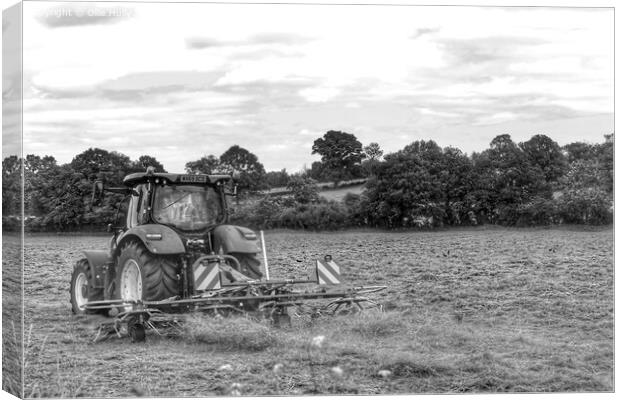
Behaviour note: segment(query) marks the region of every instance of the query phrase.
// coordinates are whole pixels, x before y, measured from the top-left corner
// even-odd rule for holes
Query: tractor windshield
[[[221,199],[218,193],[211,187],[207,186],[185,185],[168,185],[157,187],[155,194],[153,209],[153,217],[156,222],[172,226],[182,230],[189,231],[202,230],[220,222],[224,212],[221,203]]]

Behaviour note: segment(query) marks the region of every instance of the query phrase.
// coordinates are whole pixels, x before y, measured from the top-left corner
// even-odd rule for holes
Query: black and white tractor
[[[104,188],[101,182],[96,182],[93,198],[102,198],[105,191],[123,194],[125,199],[122,203],[124,217],[107,227],[112,234],[108,249],[84,251],[85,257],[75,263],[70,286],[72,312],[80,314],[87,312],[87,303],[112,300],[139,301],[153,301],[188,298],[197,293],[211,289],[212,278],[209,265],[217,263],[219,272],[223,270],[229,281],[253,281],[262,277],[259,242],[256,233],[247,228],[228,224],[227,195],[231,195],[232,177],[227,175],[192,175],[155,172],[150,166],[146,172],[130,174],[123,179],[124,187]]]

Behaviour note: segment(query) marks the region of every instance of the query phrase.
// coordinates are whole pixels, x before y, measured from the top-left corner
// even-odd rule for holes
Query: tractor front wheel
[[[83,314],[87,313],[85,306],[87,302],[92,301],[103,300],[103,289],[93,289],[89,288],[89,284],[92,272],[87,259],[81,259],[75,264],[71,279],[70,288],[70,300],[73,314]]]
[[[116,298],[124,300],[137,300],[154,301],[167,299],[180,294],[180,285],[178,273],[178,261],[177,257],[153,255],[140,243],[131,241],[123,245],[118,261],[116,288]]]

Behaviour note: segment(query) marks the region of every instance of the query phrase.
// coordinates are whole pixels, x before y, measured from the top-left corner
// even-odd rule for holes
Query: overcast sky
[[[26,2],[24,8],[24,153],[53,154],[61,164],[90,147],[119,151],[134,159],[143,154],[155,156],[170,171],[182,171],[185,163],[208,154],[219,155],[235,143],[255,153],[268,170],[299,170],[319,157],[310,153],[313,141],[329,130],[340,130],[355,134],[364,145],[376,140],[386,152],[396,151],[415,140],[433,139],[441,146],[455,146],[466,152],[483,150],[496,135],[508,133],[518,142],[543,132],[562,144],[574,141],[601,142],[613,129],[613,9],[518,8],[184,4],[89,3],[81,7],[75,3]],[[4,144],[3,155],[11,150]]]

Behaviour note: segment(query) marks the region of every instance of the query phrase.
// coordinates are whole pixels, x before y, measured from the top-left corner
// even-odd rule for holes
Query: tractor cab
[[[227,211],[226,195],[233,194],[226,192],[227,183],[233,178],[225,175],[188,175],[148,172],[131,174],[122,181],[128,187],[122,191],[130,195],[126,219],[126,228],[132,228],[140,225],[151,224],[159,224],[168,226],[182,233],[192,235],[203,233],[213,227],[226,223],[228,218]]]

